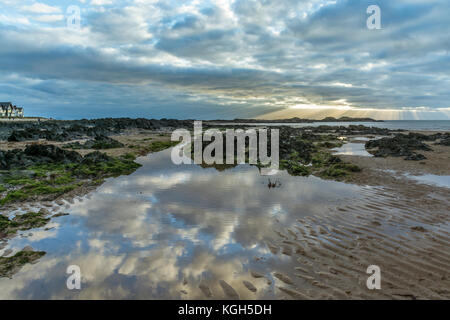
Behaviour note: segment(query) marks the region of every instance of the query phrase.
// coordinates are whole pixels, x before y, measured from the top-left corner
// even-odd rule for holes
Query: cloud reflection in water
[[[274,231],[280,229],[307,215],[321,214],[338,205],[358,197],[359,187],[338,182],[326,181],[313,177],[291,177],[284,172],[270,178],[281,181],[281,187],[272,189],[267,188],[267,177],[261,176],[256,167],[245,165],[219,172],[212,168],[205,169],[195,165],[174,166],[170,160],[170,150],[138,159],[144,165],[131,175],[107,180],[101,187],[82,202],[77,201],[69,208],[70,216],[60,217],[56,228],[48,231],[38,230],[39,237],[17,238],[10,241],[7,248],[16,250],[28,245],[48,253],[37,264],[24,267],[13,279],[0,279],[0,298],[82,298],[86,299],[117,298],[150,298],[201,299],[206,297],[199,287],[200,282],[209,286],[214,298],[225,298],[218,281],[223,280],[232,285],[242,299],[275,298],[273,285],[268,285],[266,279],[252,279],[249,274],[249,268],[267,273],[276,268],[283,270],[290,262],[290,256],[272,256],[266,245],[275,235]],[[66,287],[66,267],[72,264],[80,265],[82,273],[82,291],[69,291]],[[253,294],[242,283],[243,279],[250,281],[259,289]]]

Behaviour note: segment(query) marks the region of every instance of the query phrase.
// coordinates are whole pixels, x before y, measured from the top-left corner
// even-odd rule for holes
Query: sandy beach
[[[361,202],[333,208],[322,216],[308,217],[289,228],[281,229],[279,240],[271,244],[278,255],[287,254],[294,258],[292,283],[289,290],[281,290],[288,296],[293,298],[316,299],[450,299],[450,272],[448,267],[450,263],[450,234],[449,225],[450,200],[448,196],[448,187],[440,187],[409,179],[403,174],[416,175],[432,174],[447,176],[447,184],[450,180],[450,151],[448,147],[440,147],[431,152],[426,152],[427,162],[410,162],[397,158],[373,158],[346,155],[341,156],[343,160],[356,164],[362,168],[362,172],[351,178],[353,183],[373,186],[375,193],[371,193]],[[382,290],[369,290],[364,286],[367,278],[366,269],[369,265],[379,265],[382,271]]]
[[[276,217],[272,217],[263,235],[251,240],[262,248],[263,255],[253,254],[250,263],[235,276],[229,273],[207,281],[187,275],[172,288],[168,297],[188,299],[255,299],[267,297],[279,299],[450,299],[450,222],[449,218],[450,202],[448,195],[450,168],[450,147],[427,142],[433,151],[421,151],[427,160],[408,161],[400,157],[377,157],[345,154],[337,156],[344,162],[358,166],[361,170],[345,176],[341,183],[359,186],[357,198],[351,201],[347,200],[347,196],[330,204],[324,203],[318,212],[298,218],[290,217],[289,224],[284,223]],[[101,183],[94,186],[83,186],[49,200],[18,201],[2,206],[2,215],[7,217],[13,212],[43,209],[50,215],[69,211],[73,204],[88,201],[92,192],[101,187]],[[109,137],[122,143],[123,147],[103,150],[110,157],[120,157],[132,152],[142,156],[152,152],[148,148],[149,142],[169,142],[170,134],[149,130],[129,130]],[[24,149],[28,144],[50,144],[62,148],[68,143],[87,141],[77,139],[61,142],[55,142],[42,140],[14,142],[1,141],[0,150]],[[365,284],[368,277],[366,270],[369,265],[380,266],[382,278],[380,290],[369,290]],[[344,142],[362,144],[371,139],[374,135],[341,136]],[[426,175],[445,177],[446,186],[414,178]],[[13,252],[8,246],[14,236],[3,239],[0,249],[3,257],[12,256]],[[3,279],[0,286],[9,286],[23,273],[18,267],[8,280]],[[280,177],[279,193],[288,192],[286,179]],[[89,154],[93,149],[74,150],[82,156]],[[41,261],[34,261],[33,265],[38,267]],[[95,297],[92,292],[83,297]],[[24,237],[28,231],[15,237]],[[336,153],[331,147],[327,151]],[[348,194],[349,199],[354,195]]]

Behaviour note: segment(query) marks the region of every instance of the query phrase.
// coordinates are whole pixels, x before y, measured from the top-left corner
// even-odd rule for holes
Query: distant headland
[[[266,119],[245,119],[223,120],[213,120],[210,122],[215,122],[238,123],[303,123],[326,122],[383,122],[383,120],[377,120],[370,118],[354,118],[345,116],[340,118],[328,117],[320,120],[304,119],[296,117],[285,119],[268,120]]]

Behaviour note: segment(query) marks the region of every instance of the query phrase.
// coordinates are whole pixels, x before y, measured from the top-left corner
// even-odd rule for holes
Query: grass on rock
[[[19,269],[26,264],[31,263],[37,260],[46,254],[45,252],[41,251],[22,250],[18,252],[13,256],[9,257],[0,257],[0,277],[7,277],[11,278]]]

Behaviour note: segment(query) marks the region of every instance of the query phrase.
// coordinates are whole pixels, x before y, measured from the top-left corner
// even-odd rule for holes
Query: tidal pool
[[[373,155],[366,151],[364,143],[358,143],[348,142],[350,143],[346,143],[340,147],[334,148],[331,150],[337,155],[351,155],[360,156],[373,157]]]
[[[440,187],[450,188],[450,176],[446,175],[440,176],[441,175],[426,174],[424,175],[416,175],[418,176],[410,175],[404,175],[409,179],[411,179],[416,181],[420,183],[432,185]]]
[[[240,298],[249,299],[275,298],[274,282],[269,277],[258,282],[249,275],[251,269],[269,275],[274,269],[281,270],[291,263],[289,256],[274,256],[267,245],[278,229],[289,225],[303,217],[318,214],[325,214],[337,206],[362,198],[363,187],[311,177],[292,177],[283,171],[271,177],[261,176],[256,166],[242,165],[224,171],[192,165],[173,165],[170,158],[170,149],[137,159],[143,166],[131,175],[109,179],[95,191],[62,207],[58,212],[67,212],[71,215],[55,218],[44,228],[29,230],[10,240],[0,253],[12,251],[11,255],[28,245],[48,253],[36,263],[24,266],[12,279],[0,278],[0,299],[197,299],[212,298],[221,299],[230,297],[221,284],[222,280],[231,285]],[[82,281],[81,290],[69,290],[66,285],[67,277],[66,270],[71,264],[81,267]],[[243,281],[254,281],[257,292],[250,291]],[[281,184],[278,188],[268,188],[268,178]]]

